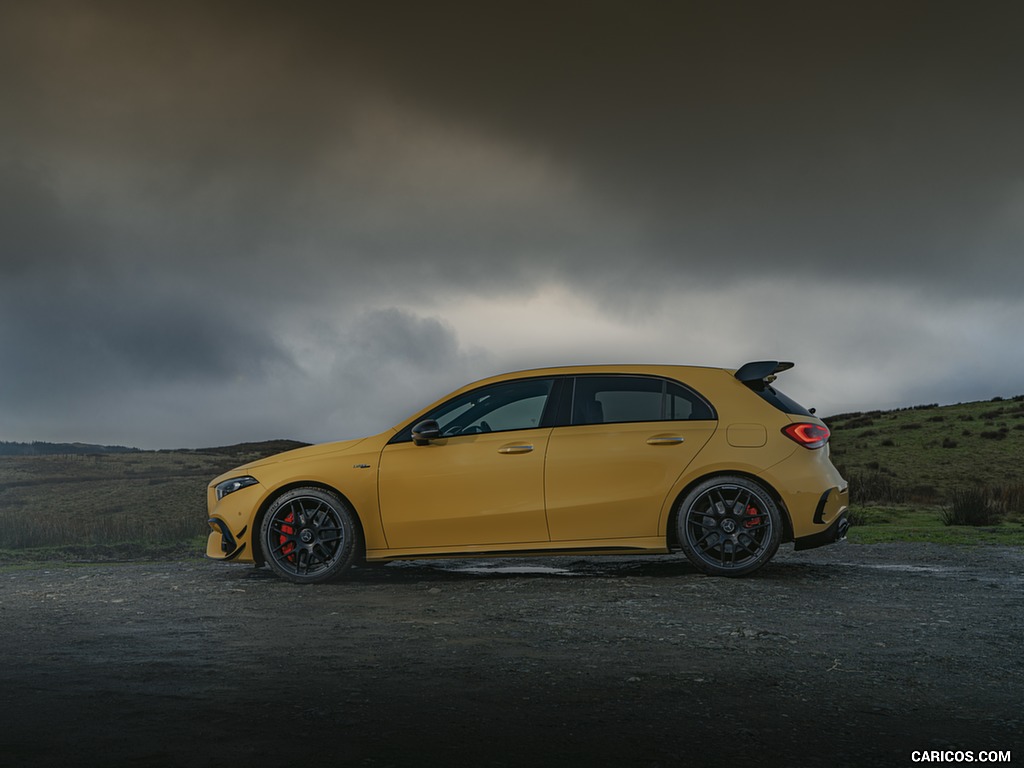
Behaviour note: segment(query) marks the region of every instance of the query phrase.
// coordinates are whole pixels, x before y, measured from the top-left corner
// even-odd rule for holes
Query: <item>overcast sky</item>
[[[1024,13],[1016,2],[760,3],[389,3],[125,2],[5,3],[0,31],[0,440],[81,441],[155,447],[195,447],[283,437],[316,442],[376,433],[457,385],[505,370],[561,363],[652,362],[737,366],[750,359],[795,360],[780,387],[822,413],[1024,394],[1024,97]]]

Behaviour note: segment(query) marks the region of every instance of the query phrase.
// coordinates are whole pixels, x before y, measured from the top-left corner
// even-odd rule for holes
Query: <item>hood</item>
[[[368,438],[358,438],[358,439],[319,444],[296,449],[273,455],[244,465],[237,469],[246,469],[284,462],[310,458],[331,453],[343,453],[354,448],[366,440]]]
[[[224,480],[244,474],[251,470],[292,461],[311,458],[322,455],[335,453],[342,454],[352,450],[368,439],[364,438],[313,445],[284,452],[238,466],[220,475],[209,484],[214,485]]]

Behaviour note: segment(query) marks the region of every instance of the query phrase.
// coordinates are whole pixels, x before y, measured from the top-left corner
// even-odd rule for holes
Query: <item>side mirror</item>
[[[426,419],[415,425],[412,429],[412,436],[414,444],[418,446],[424,446],[429,444],[431,440],[439,438],[441,435],[440,429],[437,421],[432,419]]]

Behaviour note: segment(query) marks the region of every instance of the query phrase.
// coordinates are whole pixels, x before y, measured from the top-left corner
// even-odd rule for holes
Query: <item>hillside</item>
[[[122,446],[113,446],[79,443],[55,443],[39,441],[27,443],[0,441],[0,456],[29,456],[52,455],[86,455],[106,453],[138,453],[141,449]]]
[[[63,556],[99,559],[199,553],[206,534],[206,487],[210,480],[228,469],[266,456],[306,445],[295,441],[279,440],[197,450],[107,452],[0,456],[0,561],[10,558],[10,550],[60,548]]]
[[[0,456],[0,562],[28,557],[86,559],[131,559],[201,554],[206,533],[206,486],[213,477],[237,465],[304,445],[295,441],[279,440],[194,450],[148,451],[116,448],[85,454],[48,444],[18,444],[36,447],[37,452]],[[841,414],[824,419],[832,430],[831,457],[851,484],[851,508],[857,525],[851,539],[862,542],[891,540],[975,541],[980,534],[996,541],[994,528],[970,531],[942,526],[941,517],[958,489],[982,489],[987,495],[983,504],[997,503],[1007,520],[1000,528],[1001,543],[1024,544],[1024,395],[1008,400]]]
[[[854,500],[892,502],[945,503],[955,489],[977,487],[997,488],[1024,485],[1024,394],[1014,398],[943,406],[927,405],[897,410],[842,414],[824,419],[834,434],[831,441],[832,460],[850,481]]]

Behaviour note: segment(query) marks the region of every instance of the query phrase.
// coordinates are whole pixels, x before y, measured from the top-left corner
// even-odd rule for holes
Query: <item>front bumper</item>
[[[256,512],[263,499],[263,487],[258,483],[247,486],[229,494],[220,499],[216,498],[216,482],[225,478],[222,476],[208,486],[207,493],[207,515],[210,532],[207,539],[206,556],[212,559],[223,560],[236,560],[242,562],[253,562],[253,550],[256,545],[252,540],[254,531],[252,527]]]
[[[211,529],[207,542],[206,556],[214,559],[233,560],[239,557],[247,549],[247,542],[237,540],[244,536],[247,531],[247,526],[240,531],[237,537],[232,533],[227,523],[219,518],[212,517],[207,521]]]
[[[248,526],[243,527],[237,534],[233,534],[226,522],[217,517],[212,517],[207,521],[211,529],[207,542],[206,556],[213,559],[232,560],[239,558],[246,551],[248,542],[244,539],[248,530]]]

